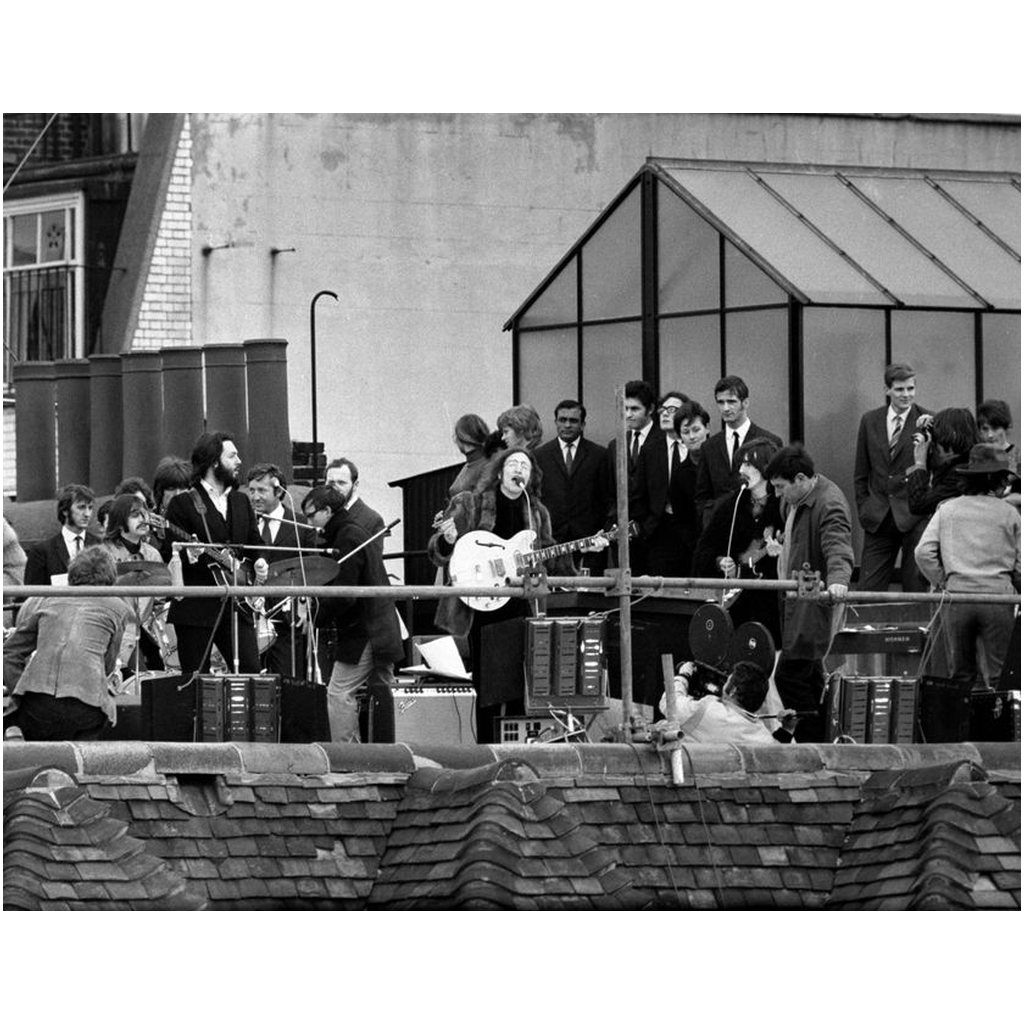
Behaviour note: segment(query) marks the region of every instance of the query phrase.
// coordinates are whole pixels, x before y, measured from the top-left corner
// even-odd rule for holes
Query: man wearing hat
[[[915,549],[915,559],[922,573],[936,588],[951,592],[1012,594],[1020,591],[1020,511],[1000,497],[1011,471],[1009,455],[997,445],[977,444],[970,451],[968,465],[956,468],[964,480],[965,494],[940,504]],[[1014,618],[1014,605],[1008,604],[952,604],[944,608],[942,627],[952,680],[973,683],[975,689],[995,689],[1010,643]]]

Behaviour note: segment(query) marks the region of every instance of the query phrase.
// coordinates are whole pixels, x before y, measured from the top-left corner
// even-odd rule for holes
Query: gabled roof
[[[690,160],[651,157],[504,324],[506,331],[526,312],[646,172],[653,175],[722,234],[798,302],[809,304],[1020,311],[1020,174],[1013,171],[985,172]]]
[[[1020,176],[1015,174],[744,163],[713,163],[658,159],[647,163],[660,179],[781,281],[790,293],[815,304],[837,304],[1020,309]]]

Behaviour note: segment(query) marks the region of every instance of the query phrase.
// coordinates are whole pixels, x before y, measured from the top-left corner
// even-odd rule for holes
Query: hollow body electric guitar
[[[457,539],[449,565],[449,575],[453,585],[495,587],[506,585],[510,580],[522,576],[524,570],[549,558],[585,549],[599,538],[614,539],[617,535],[617,527],[586,538],[565,542],[541,549],[532,548],[537,536],[534,530],[523,530],[506,540],[489,531],[476,529]],[[460,596],[462,601],[476,611],[493,611],[505,605],[510,598],[506,595],[486,596]],[[631,523],[629,527],[631,537],[636,535],[636,525]]]

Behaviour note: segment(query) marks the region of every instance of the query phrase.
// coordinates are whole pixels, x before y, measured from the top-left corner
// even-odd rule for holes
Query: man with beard
[[[744,380],[737,376],[727,376],[715,383],[714,394],[724,428],[708,439],[702,446],[696,491],[696,504],[704,526],[708,524],[715,501],[740,485],[739,469],[740,463],[739,451],[742,446],[758,437],[767,438],[777,447],[783,447],[779,437],[753,423],[749,417],[749,389]]]
[[[342,457],[334,460],[327,467],[325,483],[339,492],[343,497],[348,518],[371,536],[378,533],[384,528],[385,522],[378,512],[367,505],[358,494],[359,482],[359,471],[355,464],[349,459]],[[374,539],[371,546],[379,557],[383,555],[384,535]]]
[[[186,548],[182,556],[183,581],[186,586],[261,583],[267,579],[267,564],[262,558],[253,563],[244,550],[233,551],[233,546],[258,547],[261,541],[255,514],[247,497],[237,489],[241,458],[231,435],[223,432],[201,434],[191,454],[193,475],[191,489],[174,497],[167,507],[167,522],[203,543],[217,546],[212,549]],[[237,600],[233,609],[219,598],[184,598],[173,605],[168,617],[176,630],[181,671],[187,678],[197,671],[208,671],[213,643],[231,668],[244,673],[258,674],[260,667],[255,629],[251,611],[245,603]],[[232,641],[232,617],[237,614],[238,652]]]

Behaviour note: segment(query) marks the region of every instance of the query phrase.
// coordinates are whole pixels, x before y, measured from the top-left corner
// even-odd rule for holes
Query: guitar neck
[[[531,565],[549,558],[571,553],[586,547],[594,541],[595,537],[588,537],[558,544],[542,549],[530,551],[522,554],[521,559],[524,564]],[[597,534],[596,537],[606,536],[608,534]]]

